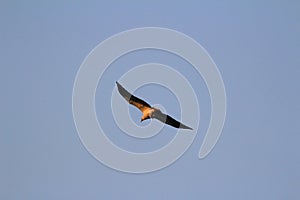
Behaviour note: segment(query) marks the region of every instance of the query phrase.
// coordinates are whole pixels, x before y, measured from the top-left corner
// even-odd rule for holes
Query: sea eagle
[[[187,129],[188,129],[192,130],[193,129],[176,120],[168,115],[163,113],[157,108],[151,106],[146,102],[144,100],[140,99],[137,97],[128,92],[128,91],[117,82],[116,82],[118,89],[119,92],[129,104],[131,104],[138,108],[143,114],[141,120],[141,122],[148,119],[157,119],[162,122],[172,126],[176,128]]]

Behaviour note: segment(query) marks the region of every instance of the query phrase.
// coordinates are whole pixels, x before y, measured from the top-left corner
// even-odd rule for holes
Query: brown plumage
[[[116,82],[118,89],[119,93],[124,97],[127,102],[133,105],[139,109],[143,114],[141,120],[141,122],[147,119],[148,119],[152,118],[157,119],[162,122],[172,126],[176,128],[187,129],[188,129],[192,130],[193,129],[179,122],[173,118],[168,115],[163,113],[157,108],[153,107],[143,100],[138,98],[130,93],[123,87],[117,82]]]

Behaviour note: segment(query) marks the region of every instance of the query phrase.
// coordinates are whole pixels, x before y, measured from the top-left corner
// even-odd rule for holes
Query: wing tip
[[[121,90],[119,89],[124,89],[122,85],[117,81],[116,80],[116,84],[119,91]]]
[[[181,124],[179,128],[191,130],[192,130],[194,129],[190,127],[185,125]]]

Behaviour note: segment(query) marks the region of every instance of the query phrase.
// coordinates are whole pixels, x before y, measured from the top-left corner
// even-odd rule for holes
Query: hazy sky
[[[37,1],[0,1],[0,64],[1,68],[0,79],[0,115],[1,119],[0,128],[0,199],[192,199],[300,199],[300,152],[299,148],[300,134],[300,95],[299,91],[300,79],[300,3],[296,1],[228,1],[224,3],[213,1],[175,3],[171,1],[159,1],[127,3],[92,1],[51,1],[44,3]],[[165,145],[176,133],[173,129],[165,128],[162,133],[149,140],[137,140],[122,134],[115,124],[110,111],[110,95],[116,81],[128,70],[136,65],[151,62],[168,64],[184,74],[196,90],[196,94],[200,101],[201,116],[200,129],[194,142],[185,154],[174,164],[160,171],[139,175],[122,173],[106,167],[91,156],[82,144],[76,131],[72,115],[72,91],[76,73],[87,54],[98,44],[109,36],[128,29],[146,26],[155,26],[175,29],[192,37],[207,50],[217,65],[223,77],[227,95],[227,118],[221,138],[209,156],[202,160],[198,160],[198,152],[208,125],[210,114],[210,102],[207,90],[201,77],[196,75],[187,63],[175,56],[164,52],[152,50],[135,52],[121,58],[112,64],[99,84],[96,96],[96,105],[98,118],[106,130],[116,134],[107,135],[115,144],[132,151],[149,151]],[[177,102],[173,94],[165,88],[149,84],[135,93],[144,97],[154,104],[160,103],[177,118],[181,115]],[[139,123],[140,112],[130,107],[134,122]]]

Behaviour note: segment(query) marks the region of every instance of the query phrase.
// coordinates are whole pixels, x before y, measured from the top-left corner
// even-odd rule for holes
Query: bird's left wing
[[[149,108],[151,108],[151,106],[146,102],[141,99],[140,99],[137,97],[128,92],[128,91],[117,82],[116,82],[118,89],[119,92],[128,102],[129,103],[133,105],[143,112],[145,110]]]
[[[154,116],[154,118],[155,118],[162,122],[172,126],[176,128],[188,129],[193,130],[192,128],[187,126],[171,117],[171,116],[165,114],[161,112],[160,113]]]

